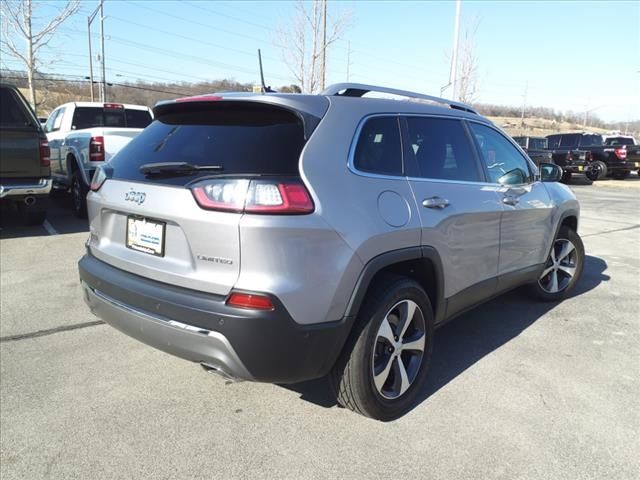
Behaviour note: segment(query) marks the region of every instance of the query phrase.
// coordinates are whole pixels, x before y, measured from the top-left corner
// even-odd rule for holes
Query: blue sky
[[[536,1],[482,1],[462,0],[462,28],[479,21],[474,40],[479,70],[479,101],[520,106],[527,87],[527,104],[576,111],[591,110],[605,120],[625,121],[640,118],[640,2]],[[244,82],[258,82],[256,48],[262,48],[267,83],[277,87],[294,81],[275,42],[277,28],[286,28],[294,11],[290,1],[234,2],[197,1],[105,0],[106,61],[108,81],[143,79],[149,81],[218,79],[231,78]],[[348,52],[350,47],[350,80],[416,90],[437,95],[448,78],[455,6],[454,1],[432,2],[408,1],[329,1],[330,16],[351,11],[350,27],[328,53],[328,83],[346,81]],[[58,74],[86,75],[88,70],[86,17],[98,1],[83,1],[81,13],[64,25],[54,40],[49,55],[57,59],[46,70]],[[46,1],[40,11],[44,16],[54,14],[60,2]],[[3,66],[15,68],[19,65],[3,56]]]

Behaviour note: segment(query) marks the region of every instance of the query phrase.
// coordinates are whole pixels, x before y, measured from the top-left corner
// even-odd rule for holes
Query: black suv
[[[0,83],[0,202],[14,202],[29,224],[41,224],[46,216],[46,201],[51,188],[50,153],[47,138],[43,131],[40,123],[29,105],[16,87],[11,85]]]

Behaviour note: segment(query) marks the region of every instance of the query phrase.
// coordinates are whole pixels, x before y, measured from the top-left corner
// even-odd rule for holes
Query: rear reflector
[[[46,137],[39,139],[39,143],[40,165],[43,167],[50,167],[50,149],[48,141]]]
[[[231,179],[210,179],[198,183],[192,187],[192,192],[199,206],[205,209],[231,212],[265,214],[307,214],[314,211],[314,205],[310,195],[303,183],[299,180]]]
[[[270,299],[264,295],[233,292],[228,298],[226,302],[229,306],[241,308],[260,310],[274,310],[274,306]]]
[[[105,161],[104,140],[104,136],[96,136],[90,138],[89,153],[90,161]]]

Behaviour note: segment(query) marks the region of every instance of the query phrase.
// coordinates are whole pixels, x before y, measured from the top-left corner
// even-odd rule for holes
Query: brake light
[[[90,185],[90,191],[98,191],[107,179],[107,175],[103,168],[99,167],[94,173]]]
[[[46,137],[39,139],[39,145],[40,165],[43,167],[50,167],[50,149],[48,141]]]
[[[233,307],[258,310],[274,310],[275,308],[269,297],[265,295],[234,292],[227,298],[226,304]]]
[[[566,156],[566,160],[569,162],[571,162],[573,160],[573,156],[571,151],[569,151]]]
[[[102,106],[106,109],[124,109],[124,105],[122,104],[110,103],[106,103]]]
[[[593,154],[590,150],[587,155],[587,158],[589,162],[592,162],[594,157],[593,158]]]
[[[96,136],[90,138],[89,153],[90,161],[105,161],[104,140],[104,136]]]
[[[620,160],[626,160],[627,156],[627,153],[626,148],[617,148],[614,150],[616,157]]]
[[[176,102],[189,102],[212,101],[216,101],[223,100],[223,97],[221,96],[210,94],[212,95],[203,95],[187,97],[179,98],[174,101]]]
[[[211,179],[198,183],[192,187],[192,192],[198,204],[205,209],[223,211],[265,214],[307,214],[314,211],[314,205],[310,195],[305,186],[298,180],[270,180],[260,179],[256,180],[240,179]]]

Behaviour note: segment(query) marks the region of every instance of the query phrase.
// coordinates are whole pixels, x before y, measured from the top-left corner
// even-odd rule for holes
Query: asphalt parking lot
[[[604,181],[597,186],[571,185],[583,205],[580,231],[588,253],[584,275],[575,295],[561,304],[537,304],[517,290],[463,315],[438,331],[431,370],[420,402],[408,415],[388,424],[371,421],[336,406],[323,379],[294,386],[226,382],[194,365],[147,347],[96,321],[82,301],[76,268],[87,234],[86,223],[75,218],[63,198],[53,201],[48,227],[23,227],[9,214],[3,216],[0,234],[1,291],[0,354],[0,476],[3,480],[51,478],[442,478],[636,479],[640,474],[640,195],[640,178],[620,182]]]

